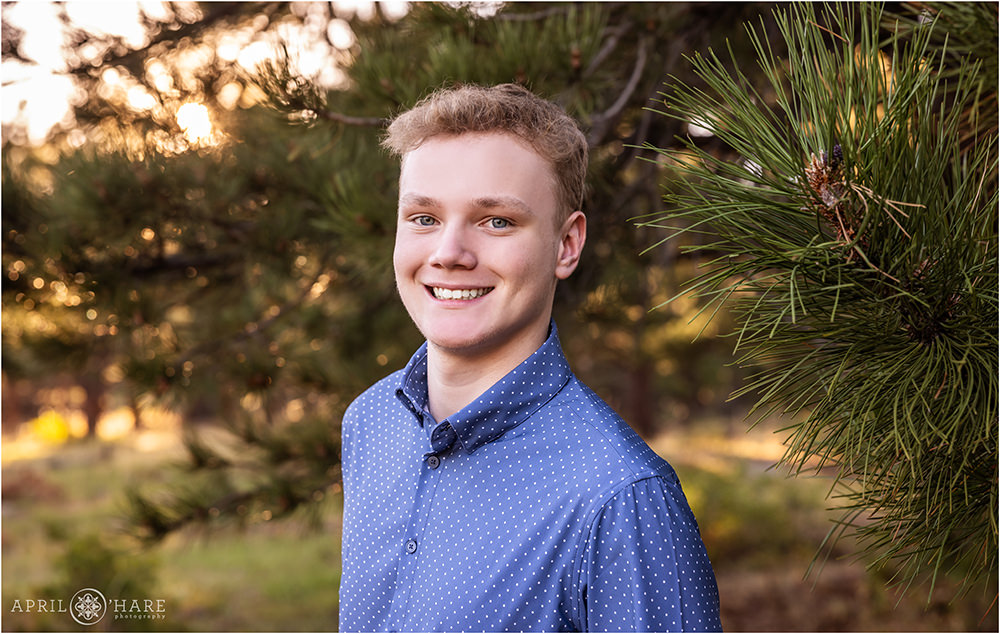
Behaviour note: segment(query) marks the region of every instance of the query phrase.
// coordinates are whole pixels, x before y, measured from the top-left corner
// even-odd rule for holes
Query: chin
[[[459,335],[456,331],[444,332],[439,330],[426,332],[425,336],[429,344],[438,349],[458,354],[472,354],[490,348],[488,335],[483,333],[471,334],[466,331]]]

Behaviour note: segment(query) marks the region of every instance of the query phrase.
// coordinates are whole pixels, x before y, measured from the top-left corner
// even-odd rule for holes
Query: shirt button
[[[437,469],[440,465],[441,461],[439,457],[435,455],[430,455],[426,460],[427,465],[431,469]]]
[[[417,542],[413,539],[409,539],[405,545],[405,549],[407,554],[413,554],[417,549]]]

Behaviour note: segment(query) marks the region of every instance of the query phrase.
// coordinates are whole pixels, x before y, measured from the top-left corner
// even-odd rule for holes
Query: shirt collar
[[[467,406],[439,424],[450,424],[456,433],[460,443],[467,453],[471,453],[481,446],[496,439],[525,420],[552,398],[563,388],[572,376],[560,344],[555,323],[551,321],[547,340],[529,357]],[[427,378],[427,343],[425,342],[412,357],[404,369],[401,382],[396,391],[397,396],[414,415],[422,427],[428,401]]]

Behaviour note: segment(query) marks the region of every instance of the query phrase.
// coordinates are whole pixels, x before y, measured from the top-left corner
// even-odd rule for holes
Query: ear
[[[564,222],[560,231],[560,240],[555,272],[558,279],[566,279],[571,275],[577,266],[586,240],[586,217],[582,211],[575,211]]]

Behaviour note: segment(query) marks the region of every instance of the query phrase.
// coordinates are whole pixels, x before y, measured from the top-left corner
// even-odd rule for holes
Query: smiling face
[[[401,170],[399,208],[394,256],[394,269],[399,293],[412,319],[435,352],[491,360],[515,367],[545,341],[557,279],[567,278],[575,268],[585,239],[585,217],[577,210],[561,221],[551,165],[527,146],[511,135],[478,133],[431,138],[404,156]]]

